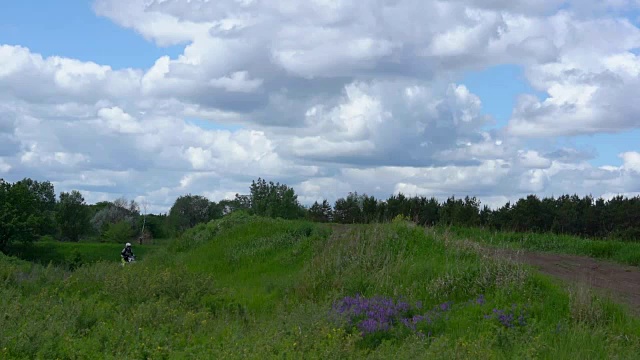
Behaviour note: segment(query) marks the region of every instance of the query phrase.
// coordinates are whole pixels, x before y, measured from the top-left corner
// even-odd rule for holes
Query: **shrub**
[[[111,242],[120,243],[128,241],[133,237],[133,231],[130,222],[126,220],[124,220],[116,223],[107,225],[107,229],[103,236],[106,241]]]

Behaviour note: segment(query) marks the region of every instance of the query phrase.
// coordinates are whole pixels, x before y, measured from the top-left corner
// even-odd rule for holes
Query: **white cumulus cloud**
[[[624,11],[639,9],[637,0],[589,0],[454,0],[336,1],[175,0],[95,0],[95,13],[160,46],[183,45],[181,55],[158,57],[150,68],[121,68],[60,56],[44,56],[22,45],[0,45],[0,174],[9,181],[27,177],[52,180],[60,192],[80,188],[89,202],[126,196],[151,202],[151,211],[166,211],[176,197],[189,192],[203,194],[216,200],[247,192],[250,181],[260,176],[293,185],[304,202],[341,197],[351,190],[386,197],[395,192],[444,198],[453,195],[473,195],[494,206],[531,193],[630,194],[640,191],[640,148],[628,148],[603,167],[589,162],[598,156],[598,144],[586,149],[559,140],[584,134],[618,133],[640,128],[638,103],[634,97],[638,90],[640,30]],[[501,126],[463,79],[465,74],[505,63],[523,67],[525,79],[537,93],[522,93],[512,110],[507,126]]]

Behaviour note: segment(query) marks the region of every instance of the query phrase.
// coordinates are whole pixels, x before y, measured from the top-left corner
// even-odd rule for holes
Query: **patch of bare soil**
[[[499,257],[531,265],[541,272],[572,283],[582,284],[598,290],[614,299],[627,304],[636,315],[640,315],[640,269],[637,267],[624,265],[582,256],[503,249],[495,250],[489,250]]]
[[[565,281],[569,284],[578,284],[585,285],[626,305],[635,315],[640,316],[640,268],[582,256],[541,252],[522,250],[487,248],[474,241],[464,241],[456,240],[449,245],[470,248],[490,256],[514,261],[530,265],[543,273]],[[349,231],[354,228],[350,225],[333,225],[334,238],[342,238],[349,235]]]

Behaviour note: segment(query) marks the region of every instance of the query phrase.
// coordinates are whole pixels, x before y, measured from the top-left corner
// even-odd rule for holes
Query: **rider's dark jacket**
[[[133,254],[131,247],[125,247],[121,252],[122,257],[126,260],[127,260],[134,255]]]

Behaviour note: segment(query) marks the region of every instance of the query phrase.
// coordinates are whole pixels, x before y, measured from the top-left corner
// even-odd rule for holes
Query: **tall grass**
[[[72,242],[63,242],[51,240],[22,244],[12,244],[8,249],[8,255],[45,265],[50,263],[61,266],[74,268],[81,265],[103,261],[110,262],[116,262],[120,261],[120,253],[125,244],[81,242],[76,243]],[[139,259],[143,259],[152,252],[163,247],[159,244],[150,245],[146,244],[143,245],[133,244],[134,253]]]
[[[584,358],[635,358],[640,348],[640,324],[611,302],[597,298],[586,289],[566,290],[522,265],[496,261],[478,251],[471,242],[464,246],[447,234],[430,233],[403,221],[384,225],[327,226],[300,221],[283,221],[235,214],[196,228],[132,266],[121,267],[113,262],[86,263],[74,271],[0,256],[0,302],[5,314],[0,317],[0,358],[50,359],[61,358],[193,358],[266,359],[299,358],[310,359],[345,358],[360,359],[471,358],[494,359],[519,358],[565,359]],[[370,311],[348,319],[335,309],[344,300],[376,305]],[[390,328],[383,331],[361,331],[366,316],[403,320],[382,324]],[[379,298],[412,305],[396,314],[373,300]]]
[[[477,228],[451,227],[433,227],[432,231],[439,236],[451,235],[458,238],[464,238],[474,240],[490,246],[560,253],[579,255],[611,260],[624,264],[636,266],[640,264],[640,243],[611,240],[601,240],[585,239],[580,237],[569,235],[544,234],[527,232],[523,233],[513,232],[503,232]]]

